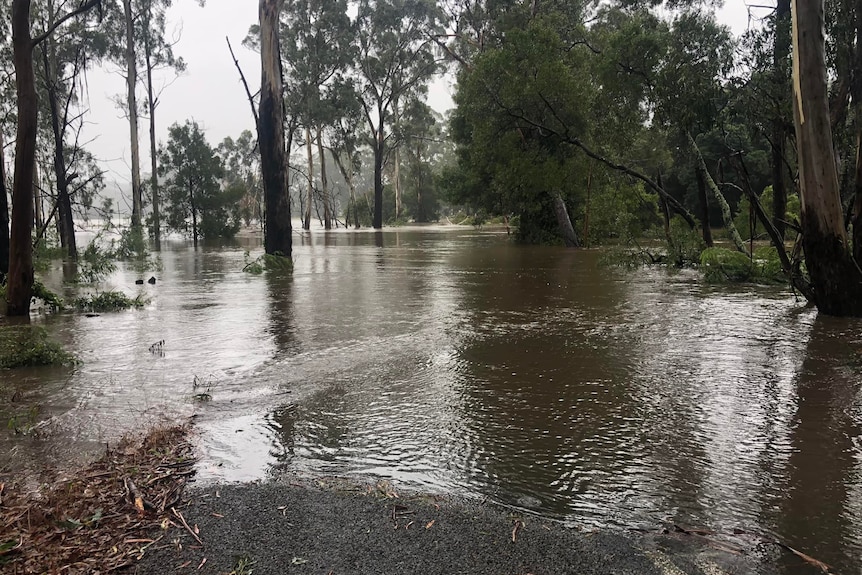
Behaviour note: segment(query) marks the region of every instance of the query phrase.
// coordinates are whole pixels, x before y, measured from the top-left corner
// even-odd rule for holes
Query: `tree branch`
[[[40,43],[53,33],[58,27],[70,19],[83,13],[98,5],[101,13],[101,0],[88,0],[87,2],[75,10],[68,13],[51,25],[46,31],[32,39],[31,44],[31,48],[35,48]]]

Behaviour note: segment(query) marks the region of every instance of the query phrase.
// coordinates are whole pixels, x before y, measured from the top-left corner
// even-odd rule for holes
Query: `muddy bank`
[[[513,574],[633,574],[780,573],[779,567],[765,567],[776,559],[763,550],[734,548],[688,534],[634,533],[578,530],[491,504],[436,496],[399,494],[388,484],[361,486],[337,479],[233,485],[214,485],[186,492],[191,502],[183,512],[200,539],[200,543],[188,532],[175,532],[172,544],[149,548],[134,572],[144,575],[165,573],[258,574],[278,573],[341,574]]]

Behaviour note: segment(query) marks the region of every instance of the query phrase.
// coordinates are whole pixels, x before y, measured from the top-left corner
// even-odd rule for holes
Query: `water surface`
[[[155,285],[134,286],[134,280],[151,274],[122,269],[107,284],[132,295],[142,289],[152,301],[144,310],[88,317],[66,314],[35,319],[83,360],[74,370],[33,370],[3,373],[5,394],[20,390],[15,402],[0,407],[2,419],[38,404],[44,424],[30,436],[3,434],[0,449],[9,454],[7,469],[62,459],[158,419],[196,413],[203,479],[252,480],[293,472],[385,477],[427,490],[470,494],[580,525],[656,526],[669,521],[727,531],[735,529],[772,535],[836,567],[839,573],[862,573],[862,462],[861,321],[820,317],[783,289],[750,286],[718,287],[703,283],[695,272],[619,271],[597,265],[602,252],[512,245],[504,233],[451,227],[322,233],[295,238],[296,268],[292,276],[244,274],[245,250],[260,254],[259,242],[252,239],[233,247],[193,249],[184,243],[165,244]],[[47,279],[60,287],[60,269]]]

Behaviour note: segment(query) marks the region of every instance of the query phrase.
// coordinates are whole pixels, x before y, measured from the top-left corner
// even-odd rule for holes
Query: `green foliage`
[[[121,292],[115,291],[107,291],[93,295],[81,296],[72,300],[71,307],[81,312],[96,313],[119,311],[134,308],[139,309],[144,307],[149,301],[140,294],[134,298],[130,298]]]
[[[196,240],[200,237],[232,237],[238,231],[241,220],[239,202],[246,190],[236,185],[222,191],[220,180],[224,174],[223,162],[206,140],[205,136],[196,122],[187,120],[184,125],[174,124],[169,128],[169,139],[159,152],[160,161],[159,172],[164,178],[164,208],[165,222],[170,229],[187,234]]]
[[[103,249],[100,245],[100,235],[97,235],[88,245],[81,255],[77,276],[77,280],[82,283],[96,283],[105,279],[116,270],[116,266],[112,259],[112,253],[108,250]]]
[[[244,264],[243,271],[255,275],[261,275],[264,271],[277,272],[293,272],[293,259],[276,254],[264,254],[252,260],[249,252],[245,252],[244,257]]]
[[[737,214],[734,221],[739,232],[742,237],[747,240],[751,238],[750,201],[747,196],[743,196],[739,203]],[[790,222],[799,221],[801,217],[801,205],[798,195],[792,194],[787,199],[787,208],[785,213],[784,220]],[[771,219],[773,216],[773,190],[771,185],[765,188],[759,199],[767,215]],[[755,239],[765,237],[766,233],[765,229],[761,222],[757,219],[754,234]]]
[[[642,237],[649,230],[662,224],[658,209],[658,198],[656,194],[643,192],[643,184],[632,184],[616,177],[600,184],[594,176],[590,203],[589,240],[591,245],[604,243],[610,240],[630,244],[634,239]],[[579,211],[579,220],[585,217],[586,204]]]
[[[55,234],[47,234],[39,242],[35,244],[33,254],[33,260],[34,270],[42,272],[47,271],[51,266],[51,262],[62,259],[65,254],[63,248],[59,245],[59,241]]]
[[[0,326],[0,368],[5,369],[34,366],[61,365],[73,365],[77,360],[68,353],[57,343],[49,338],[45,329],[39,326],[25,325]]]
[[[125,261],[144,260],[148,255],[147,243],[142,226],[133,226],[121,230],[119,240],[115,242],[112,241],[112,248],[111,252],[114,258]]]
[[[42,284],[43,283],[35,279],[32,290],[32,296],[34,300],[37,299],[42,300],[46,306],[53,312],[58,312],[65,309],[65,305],[63,299],[57,294],[50,290]]]
[[[700,260],[704,275],[707,281],[719,283],[725,282],[736,283],[748,282],[757,283],[773,283],[785,281],[777,252],[769,245],[756,250],[753,258],[734,250],[713,247],[703,251]]]
[[[706,246],[698,229],[692,229],[679,215],[671,218],[669,229],[668,256],[669,263],[677,267],[682,267],[694,265],[702,261],[702,252]]]

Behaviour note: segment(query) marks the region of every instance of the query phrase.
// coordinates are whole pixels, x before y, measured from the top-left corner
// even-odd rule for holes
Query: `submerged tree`
[[[824,29],[824,0],[795,0],[793,17],[794,61],[793,72],[794,110],[800,181],[802,240],[806,264],[812,284],[814,301],[820,311],[833,315],[850,316],[862,316],[862,271],[853,256],[845,227],[834,152],[827,89],[827,74]],[[857,214],[855,224],[862,224],[862,214]]]
[[[258,125],[258,141],[260,147],[266,217],[264,239],[264,246],[267,254],[291,257],[292,245],[287,165],[285,150],[283,87],[278,29],[279,16],[283,4],[282,0],[260,0],[259,6],[261,67],[262,73]]]
[[[368,143],[374,155],[374,204],[373,227],[380,230],[383,223],[383,170],[386,157],[391,118],[397,100],[404,99],[424,86],[436,71],[438,63],[433,52],[433,43],[429,38],[436,33],[438,15],[435,5],[421,0],[360,0],[356,24],[358,48],[358,66],[357,89],[370,136]]]
[[[186,121],[184,125],[174,124],[169,129],[169,140],[160,152],[160,171],[164,178],[165,198],[165,222],[172,230],[190,234],[196,247],[200,238],[229,237],[235,234],[239,226],[237,205],[238,197],[234,194],[222,191],[220,181],[223,175],[222,163],[216,152],[207,142],[204,134],[195,122]]]
[[[36,149],[36,135],[38,127],[38,105],[35,83],[33,52],[36,47],[69,19],[84,13],[100,4],[100,0],[90,0],[76,9],[60,17],[46,30],[34,38],[30,29],[30,0],[12,0],[13,57],[16,76],[16,87],[18,122],[16,141],[15,166],[12,200],[12,212],[10,238],[10,260],[6,294],[8,316],[28,315],[34,278],[32,252],[32,235],[34,208],[34,184]]]

